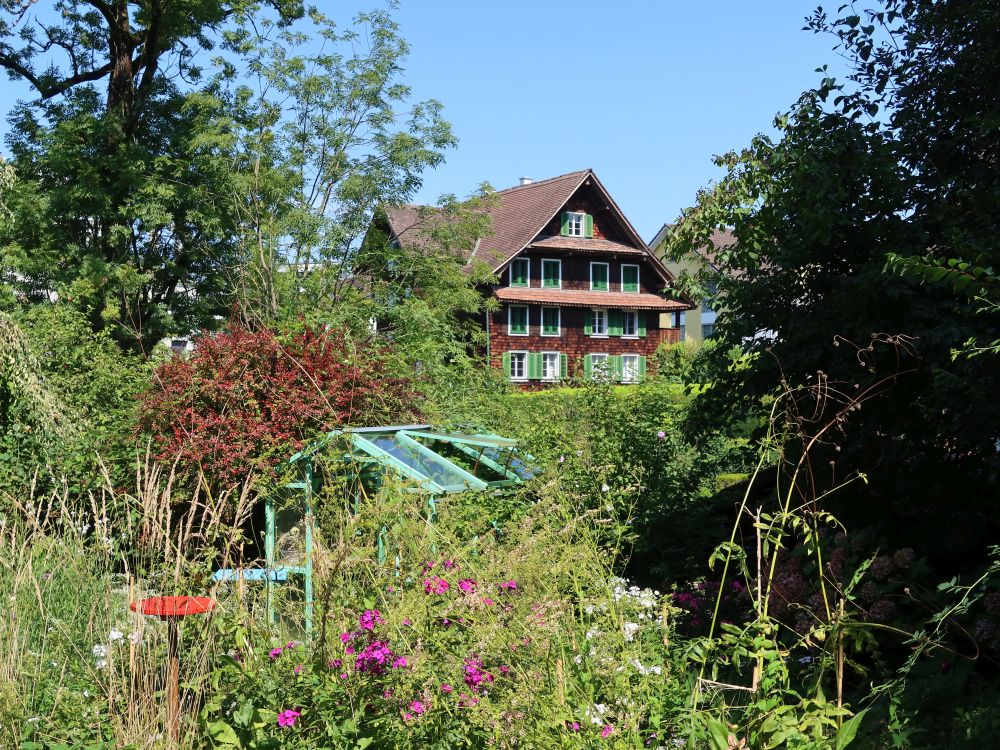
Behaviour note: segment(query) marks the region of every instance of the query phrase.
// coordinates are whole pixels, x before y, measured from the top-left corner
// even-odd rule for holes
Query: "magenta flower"
[[[385,622],[378,610],[366,610],[359,618],[359,625],[365,630],[372,631],[377,624],[384,624]]]
[[[580,732],[580,725],[578,721],[573,721],[568,724],[569,729],[574,732]]]
[[[277,720],[278,725],[282,727],[290,727],[294,726],[297,720],[301,715],[300,711],[291,709],[287,709],[279,713]]]
[[[489,606],[493,606],[494,602],[491,598],[487,597],[484,597],[483,601],[484,605]]]
[[[456,567],[456,565],[452,559],[447,559],[449,560],[444,561],[443,566],[445,570],[450,570]]]
[[[345,644],[349,642],[353,638],[353,634],[349,632],[343,632],[339,635],[341,642]]]
[[[414,718],[413,714],[406,712],[403,716],[403,720],[406,721],[412,721]]]
[[[374,641],[363,649],[357,656],[355,664],[355,668],[358,672],[376,674],[381,674],[385,671],[386,665],[391,664],[394,654],[388,645],[380,641]]]
[[[422,701],[418,700],[413,700],[408,708],[415,714],[419,715],[425,713],[427,709],[427,707]]]
[[[506,665],[501,665],[498,670],[502,676],[508,676],[510,672],[510,667]]]
[[[664,439],[666,435],[664,431],[660,431],[657,433],[657,437],[660,439]]]
[[[614,731],[614,729],[612,726],[608,724],[603,727],[601,734],[601,738],[606,738],[612,735]]]
[[[402,625],[405,626],[411,626],[412,624],[411,620],[408,618],[404,618],[402,621]]]
[[[461,591],[467,594],[471,594],[476,591],[477,583],[472,579],[463,579],[458,582],[458,585]]]
[[[293,641],[286,644],[285,648],[286,650],[290,650],[296,647],[297,644]]]
[[[301,673],[303,669],[303,665],[302,664],[298,664],[293,670],[293,674],[297,675]]]
[[[506,591],[518,591],[518,583],[514,580],[510,580],[499,584],[499,588]]]
[[[453,692],[453,688],[450,684],[446,683],[442,683],[440,686],[441,693],[449,694]]]
[[[328,662],[329,669],[339,669],[342,665],[342,659],[333,659]]]
[[[425,592],[430,595],[443,595],[450,589],[450,585],[446,580],[436,576],[425,578],[423,583]]]
[[[282,647],[276,647],[269,652],[269,658],[276,659],[282,655],[283,651]]]
[[[464,670],[465,674],[464,681],[471,688],[473,692],[478,692],[485,686],[484,683],[488,684],[494,682],[494,675],[482,669],[482,664],[481,660],[471,657],[464,660]]]
[[[392,669],[402,669],[408,667],[408,661],[405,656],[401,656],[396,658],[392,664]]]

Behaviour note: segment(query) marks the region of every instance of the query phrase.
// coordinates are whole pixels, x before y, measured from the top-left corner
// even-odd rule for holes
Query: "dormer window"
[[[561,236],[567,236],[593,238],[593,221],[591,215],[581,212],[564,212],[561,217]]]

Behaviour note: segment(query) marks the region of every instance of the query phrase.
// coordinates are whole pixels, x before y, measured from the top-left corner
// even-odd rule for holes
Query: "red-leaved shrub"
[[[235,327],[215,335],[203,335],[190,358],[174,358],[156,368],[150,389],[144,395],[140,404],[139,429],[150,436],[159,459],[169,461],[179,458],[186,473],[202,471],[209,481],[222,488],[243,482],[251,471],[267,474],[283,459],[323,432],[346,425],[377,425],[414,417],[415,394],[408,379],[391,373],[389,348],[379,344],[351,344],[336,330],[306,331],[282,338],[270,331]]]

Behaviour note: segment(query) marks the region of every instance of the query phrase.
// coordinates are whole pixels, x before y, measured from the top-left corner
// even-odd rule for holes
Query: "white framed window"
[[[591,310],[589,330],[587,333],[592,336],[608,336],[608,317],[607,310],[602,308],[596,308]]]
[[[609,263],[605,262],[590,262],[590,289],[593,291],[609,291]]]
[[[638,312],[634,310],[624,310],[622,313],[622,336],[628,338],[638,338]]]
[[[530,259],[525,257],[514,258],[509,267],[509,286],[530,287]]]
[[[640,266],[636,264],[621,264],[621,291],[629,293],[638,293],[640,290]]]
[[[592,353],[588,355],[589,373],[589,378],[605,380],[610,377],[609,363],[609,355],[606,353]]]
[[[585,214],[581,212],[567,212],[565,215],[565,221],[567,230],[566,233],[569,236],[583,237],[585,225]]]
[[[541,260],[542,282],[542,287],[557,289],[561,288],[561,259],[550,259],[546,258]]]
[[[529,334],[528,311],[528,307],[523,305],[510,305],[508,308],[508,333],[512,336],[526,336]]]
[[[557,337],[561,335],[561,309],[557,307],[541,307],[541,335],[549,337]]]
[[[560,379],[561,373],[561,357],[560,352],[542,352],[542,380],[549,381],[556,381]]]
[[[639,381],[640,377],[640,355],[636,354],[623,354],[621,357],[621,381],[624,383],[634,383]]]
[[[515,381],[527,381],[528,377],[527,366],[528,352],[524,351],[513,351],[508,353],[509,361],[509,366],[508,375],[510,380]]]

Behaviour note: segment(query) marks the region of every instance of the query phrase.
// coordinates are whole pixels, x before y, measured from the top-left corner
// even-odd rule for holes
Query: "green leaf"
[[[836,737],[836,741],[835,750],[842,750],[850,745],[854,740],[863,718],[869,709],[864,709],[843,724]]]

